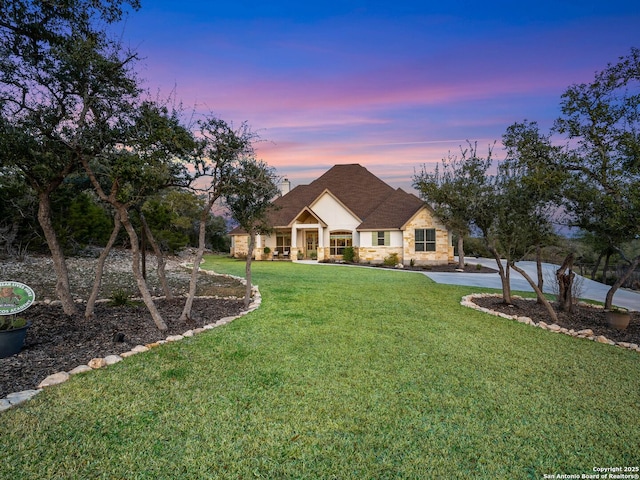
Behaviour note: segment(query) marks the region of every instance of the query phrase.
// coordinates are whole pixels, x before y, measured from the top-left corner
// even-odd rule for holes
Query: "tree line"
[[[543,248],[557,243],[557,224],[578,232],[598,254],[597,265],[615,253],[623,259],[626,268],[606,294],[605,308],[612,309],[614,294],[639,265],[640,254],[629,256],[625,247],[640,238],[640,49],[632,48],[630,53],[596,74],[592,82],[569,86],[560,99],[561,114],[549,132],[542,132],[536,121],[517,122],[507,128],[502,139],[507,158],[500,162],[494,162],[494,145],[490,145],[486,155],[479,153],[476,143],[468,142],[458,155],[449,154],[432,172],[425,166],[412,177],[415,187],[457,237],[460,266],[464,265],[464,238],[473,233],[481,237],[486,248],[496,260],[502,283],[503,301],[511,304],[510,270],[514,269],[524,275],[554,320],[557,316],[542,293],[541,253]],[[570,311],[573,307],[572,291],[575,252],[568,251],[557,274],[560,310]],[[534,253],[538,264],[538,279],[529,278],[515,263]]]
[[[182,317],[188,318],[195,293],[197,273],[207,241],[207,229],[220,231],[220,220],[212,220],[211,209],[217,201],[226,200],[232,207],[247,197],[258,198],[265,192],[271,195],[276,191],[274,170],[256,158],[253,146],[256,136],[246,123],[236,127],[211,114],[189,122],[176,99],[154,100],[142,87],[136,71],[137,54],[108,33],[110,25],[121,20],[128,11],[140,9],[139,0],[70,0],[63,2],[14,0],[0,3],[0,193],[2,200],[0,230],[10,248],[18,247],[26,229],[34,230],[34,209],[38,228],[52,256],[57,280],[56,291],[66,315],[75,314],[77,307],[71,295],[63,241],[78,241],[78,235],[89,243],[98,237],[107,244],[100,254],[93,292],[85,308],[85,316],[92,317],[105,259],[123,230],[132,253],[132,269],[141,295],[159,329],[167,328],[153,302],[141,268],[140,234],[144,235],[158,257],[158,274],[166,297],[171,297],[164,274],[163,248],[178,247],[188,237],[198,245],[189,290]],[[251,229],[256,212],[266,207],[255,202],[244,208],[231,208],[238,222]],[[197,232],[193,232],[193,217],[197,218]],[[73,228],[75,235],[63,234]]]

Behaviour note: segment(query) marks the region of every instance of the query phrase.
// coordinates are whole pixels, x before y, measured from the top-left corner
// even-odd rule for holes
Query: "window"
[[[283,252],[291,250],[291,235],[290,231],[285,233],[276,233],[276,251]]]
[[[436,251],[436,229],[415,229],[415,252],[425,252]]]
[[[376,232],[372,232],[372,246],[390,246],[390,233],[392,232],[386,231],[378,231]]]
[[[336,256],[344,254],[344,248],[352,246],[352,232],[335,232],[330,234],[330,254]]]

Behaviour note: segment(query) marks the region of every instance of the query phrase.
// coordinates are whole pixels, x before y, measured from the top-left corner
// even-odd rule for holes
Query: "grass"
[[[543,478],[545,474],[592,474],[595,467],[640,465],[640,356],[634,352],[547,332],[459,306],[460,297],[478,289],[437,285],[421,274],[374,269],[275,262],[255,262],[253,275],[264,297],[261,308],[222,328],[141,354],[108,368],[78,376],[62,386],[50,388],[22,406],[0,414],[0,478],[157,479],[258,478],[358,479],[409,478]],[[208,257],[204,267],[240,275],[245,264],[220,257]]]

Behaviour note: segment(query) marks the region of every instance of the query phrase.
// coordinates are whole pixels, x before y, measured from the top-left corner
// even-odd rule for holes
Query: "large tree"
[[[195,146],[195,142],[190,131],[182,126],[177,113],[153,102],[146,101],[137,107],[124,125],[116,125],[123,142],[110,149],[105,149],[100,156],[93,157],[81,155],[81,162],[83,167],[100,198],[112,206],[129,237],[132,254],[132,269],[141,295],[157,327],[161,330],[166,330],[167,326],[155,306],[140,267],[140,257],[139,238],[131,221],[130,209],[145,199],[163,189],[172,186],[186,186],[190,179],[186,172],[186,165],[180,158],[192,158]]]
[[[423,166],[420,172],[413,174],[413,185],[419,192],[421,196],[434,210],[436,214],[451,231],[457,236],[458,264],[459,268],[463,270],[465,263],[464,238],[470,234],[477,211],[482,193],[486,186],[486,173],[491,163],[491,148],[486,159],[477,156],[477,144],[468,143],[466,148],[460,147],[461,153],[460,157],[450,154],[431,172],[427,166]]]
[[[247,308],[250,302],[252,286],[251,269],[252,258],[257,234],[262,234],[270,232],[271,228],[267,221],[267,215],[274,206],[271,202],[279,192],[275,171],[265,163],[250,157],[244,157],[241,161],[230,187],[225,194],[225,200],[233,218],[249,234],[249,240],[245,272],[246,288],[244,303]]]
[[[206,239],[206,233],[213,206],[229,189],[232,180],[236,177],[240,158],[253,155],[253,142],[255,135],[245,122],[238,129],[221,119],[212,116],[198,122],[198,129],[196,134],[199,140],[198,153],[194,159],[192,166],[194,168],[192,188],[206,199],[199,215],[198,236],[198,246],[191,274],[188,295],[180,319],[184,321],[189,319],[193,302],[196,292],[198,271],[204,254]]]
[[[514,262],[535,250],[537,269],[537,284],[535,289],[538,294],[538,303],[547,303],[542,293],[544,284],[541,249],[553,243],[556,237],[553,226],[562,196],[562,191],[566,176],[564,170],[558,168],[558,160],[562,154],[562,149],[552,144],[550,134],[545,135],[541,133],[536,122],[525,121],[517,122],[508,127],[502,140],[508,154],[501,166],[503,177],[512,177],[504,184],[511,193],[511,199],[507,201],[503,215],[510,218],[516,228],[525,233],[519,240],[518,253],[512,252],[512,266],[516,268]]]
[[[72,0],[57,2],[16,0],[0,3],[0,123],[4,153],[3,167],[18,167],[37,195],[39,204],[38,219],[51,252],[57,276],[56,290],[66,314],[74,313],[76,308],[71,295],[64,256],[54,230],[51,218],[51,195],[78,166],[78,151],[98,153],[106,139],[103,133],[119,109],[113,107],[137,92],[137,87],[130,74],[128,67],[133,55],[123,51],[108,38],[101,26],[121,19],[125,3],[138,8],[137,0]]]
[[[572,225],[601,238],[603,244],[623,255],[622,244],[640,237],[640,49],[632,48],[631,53],[614,64],[609,64],[603,71],[596,73],[592,83],[570,86],[562,97],[562,116],[556,122],[555,129],[569,139],[570,155],[565,156],[561,166],[572,174],[569,186],[566,190],[566,208],[573,218]],[[628,260],[627,272],[620,276],[608,292],[605,301],[605,308],[612,308],[614,294],[640,262],[640,255]]]

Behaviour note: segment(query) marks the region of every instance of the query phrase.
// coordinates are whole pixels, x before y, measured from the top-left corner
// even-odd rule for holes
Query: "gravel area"
[[[0,261],[0,281],[17,281],[29,285],[36,293],[36,303],[19,315],[31,322],[23,349],[19,354],[0,360],[0,399],[10,393],[34,388],[48,375],[61,371],[68,371],[93,359],[122,353],[137,345],[143,345],[211,323],[223,317],[235,315],[242,310],[244,287],[238,280],[224,276],[199,274],[197,295],[219,298],[200,298],[194,301],[191,318],[186,322],[178,322],[185,300],[183,296],[188,290],[190,271],[180,264],[189,261],[189,256],[170,258],[167,263],[167,276],[172,292],[177,298],[172,301],[156,300],[156,306],[170,329],[161,333],[158,329],[142,301],[132,301],[125,305],[117,306],[106,300],[96,304],[94,319],[84,319],[84,300],[88,297],[92,287],[97,258],[69,258],[68,263],[72,293],[78,301],[78,314],[71,316],[65,315],[55,297],[55,277],[51,259],[47,257],[29,257],[24,262]],[[119,250],[112,253],[107,262],[100,298],[107,300],[121,294],[131,297],[139,296],[131,270],[131,260],[128,252]],[[147,280],[153,296],[162,296],[157,279],[155,257],[148,257],[147,262]]]

